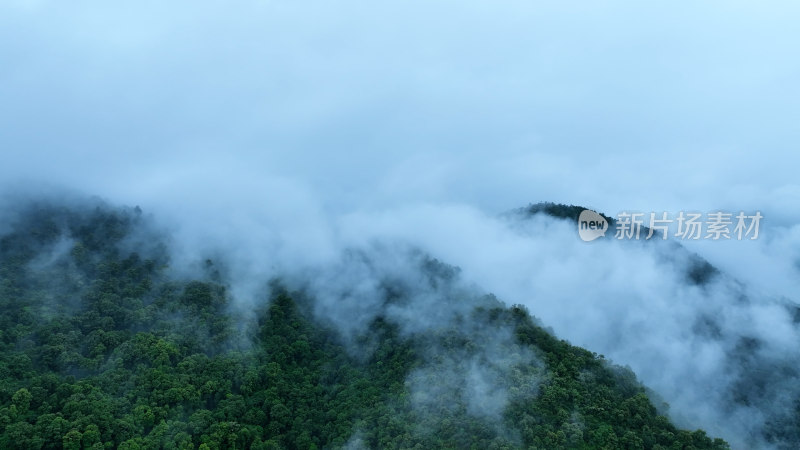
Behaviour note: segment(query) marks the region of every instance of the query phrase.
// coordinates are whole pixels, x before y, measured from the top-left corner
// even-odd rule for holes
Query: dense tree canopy
[[[149,238],[147,256],[137,250],[137,236],[146,232],[140,212],[115,210],[104,206],[68,208],[36,203],[21,211],[0,240],[0,448],[34,449],[166,448],[171,449],[250,448],[254,449],[373,448],[534,448],[725,449],[727,444],[700,431],[679,430],[658,412],[631,371],[607,363],[602,357],[560,340],[541,327],[523,307],[507,307],[491,296],[484,296],[460,318],[470,326],[445,323],[437,329],[414,333],[401,332],[396,321],[378,316],[357,337],[369,352],[355,353],[331,325],[314,318],[313,297],[303,292],[290,292],[273,279],[268,295],[246,316],[232,306],[226,283],[210,260],[193,281],[169,277],[167,254]],[[504,400],[504,407],[495,411],[489,403],[474,406],[460,372],[473,370],[472,361],[486,361],[484,342],[491,330],[511,330],[491,354],[508,356],[505,371],[488,364],[477,374],[502,388],[502,394],[483,392],[484,398]],[[434,280],[450,277],[447,266],[432,261],[425,269]]]

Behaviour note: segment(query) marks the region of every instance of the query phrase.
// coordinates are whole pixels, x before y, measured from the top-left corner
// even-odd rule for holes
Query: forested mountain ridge
[[[505,215],[510,216],[515,216],[526,218],[539,214],[543,214],[556,219],[569,221],[578,224],[580,213],[588,208],[576,205],[559,204],[550,202],[540,202],[531,204],[523,208],[515,209]],[[693,284],[700,285],[707,283],[716,276],[720,274],[720,270],[701,257],[692,253],[687,260],[686,273],[687,281]],[[617,224],[615,219],[603,213],[599,213],[608,223],[609,231],[599,239],[615,239],[613,227]],[[672,243],[675,254],[686,250],[679,244]],[[650,228],[642,224],[641,229],[642,236],[648,236]],[[656,238],[652,240],[642,239],[642,243],[659,243],[660,239]]]
[[[680,239],[618,240],[610,230],[598,244],[619,251],[615,260],[611,251],[605,253],[614,264],[627,264],[638,273],[636,278],[644,288],[638,291],[627,289],[636,282],[618,284],[626,291],[619,304],[640,312],[641,322],[618,322],[616,328],[609,313],[590,318],[607,323],[607,329],[617,328],[615,334],[627,337],[603,346],[599,331],[595,331],[593,349],[615,356],[623,355],[645,381],[658,380],[662,384],[651,386],[668,399],[682,396],[692,399],[672,411],[683,417],[700,406],[713,413],[701,413],[696,416],[709,426],[717,426],[736,448],[795,449],[800,445],[800,356],[797,338],[800,334],[800,306],[794,299],[750,286],[688,249]],[[537,203],[510,212],[506,215],[514,220],[542,225],[536,218],[543,216],[576,226],[583,207],[550,203]],[[638,337],[660,336],[645,346],[652,357],[632,356],[641,346],[633,336],[643,323],[648,331]],[[633,265],[627,260],[639,251],[650,255]],[[589,306],[592,300],[608,300],[607,291],[604,296],[591,298],[581,306]],[[656,276],[645,277],[649,263]],[[603,215],[612,228],[615,219]],[[731,261],[716,259],[714,264],[727,264]],[[658,279],[672,277],[668,283],[660,284]]]
[[[0,448],[183,448],[477,448],[570,448],[725,449],[727,444],[700,431],[679,430],[658,412],[631,371],[608,363],[600,356],[556,338],[521,306],[508,307],[492,296],[446,288],[458,278],[458,270],[425,256],[417,261],[423,282],[435,287],[440,307],[452,309],[451,319],[418,330],[398,321],[398,315],[377,314],[349,340],[319,312],[315,296],[302,289],[291,289],[279,279],[264,280],[264,297],[245,314],[236,306],[219,263],[209,260],[193,280],[171,276],[169,255],[138,210],[119,209],[100,204],[69,207],[45,202],[27,204],[5,220],[0,239]],[[381,311],[394,311],[416,294],[406,286],[386,279]],[[147,251],[136,251],[146,241]]]

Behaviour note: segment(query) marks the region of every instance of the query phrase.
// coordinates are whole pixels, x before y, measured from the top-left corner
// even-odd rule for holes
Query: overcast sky
[[[795,2],[651,2],[409,1],[69,2],[12,0],[0,6],[0,140],[4,176],[25,175],[66,181],[99,193],[131,195],[161,189],[199,171],[212,182],[228,182],[228,170],[291,178],[337,209],[413,200],[466,202],[497,211],[540,199],[590,204],[602,209],[767,208],[797,204],[800,190],[797,184],[800,89],[798,52],[800,9]]]
[[[308,217],[380,210],[421,203],[468,205],[490,214],[542,200],[579,204],[605,211],[758,210],[786,236],[800,219],[800,187],[798,183],[800,123],[800,7],[796,2],[472,1],[347,1],[129,2],[13,0],[0,3],[0,175],[8,185],[49,183],[144,207],[167,202],[172,210],[198,200],[217,208],[265,208],[304,223]]]

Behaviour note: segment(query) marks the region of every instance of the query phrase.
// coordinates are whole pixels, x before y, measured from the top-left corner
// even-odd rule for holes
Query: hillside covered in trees
[[[459,270],[423,255],[416,259],[423,286],[414,288],[390,279],[384,280],[379,313],[349,335],[325,318],[312,292],[289,286],[280,279],[263,280],[263,296],[245,308],[233,299],[223,263],[207,259],[193,278],[174,275],[164,237],[154,233],[139,209],[117,209],[98,202],[71,207],[35,201],[6,216],[0,234],[0,447],[11,449],[151,449],[476,448],[726,449],[728,444],[698,431],[677,430],[654,404],[632,372],[550,334],[524,307],[506,305],[491,295],[456,289]],[[448,309],[447,320],[423,327],[411,326],[390,312],[412,303],[420,288],[436,294],[434,308]]]

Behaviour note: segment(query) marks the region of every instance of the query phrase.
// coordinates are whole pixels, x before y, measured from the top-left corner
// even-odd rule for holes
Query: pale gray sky
[[[7,181],[23,177],[63,183],[104,196],[142,203],[166,190],[183,190],[196,177],[234,191],[243,179],[282,178],[300,186],[329,210],[346,211],[417,202],[467,203],[488,211],[500,211],[533,201],[548,200],[587,204],[603,210],[761,209],[775,221],[798,223],[800,194],[797,175],[800,91],[798,54],[800,7],[794,2],[713,1],[709,2],[399,1],[81,2],[15,0],[0,5],[0,171]]]

